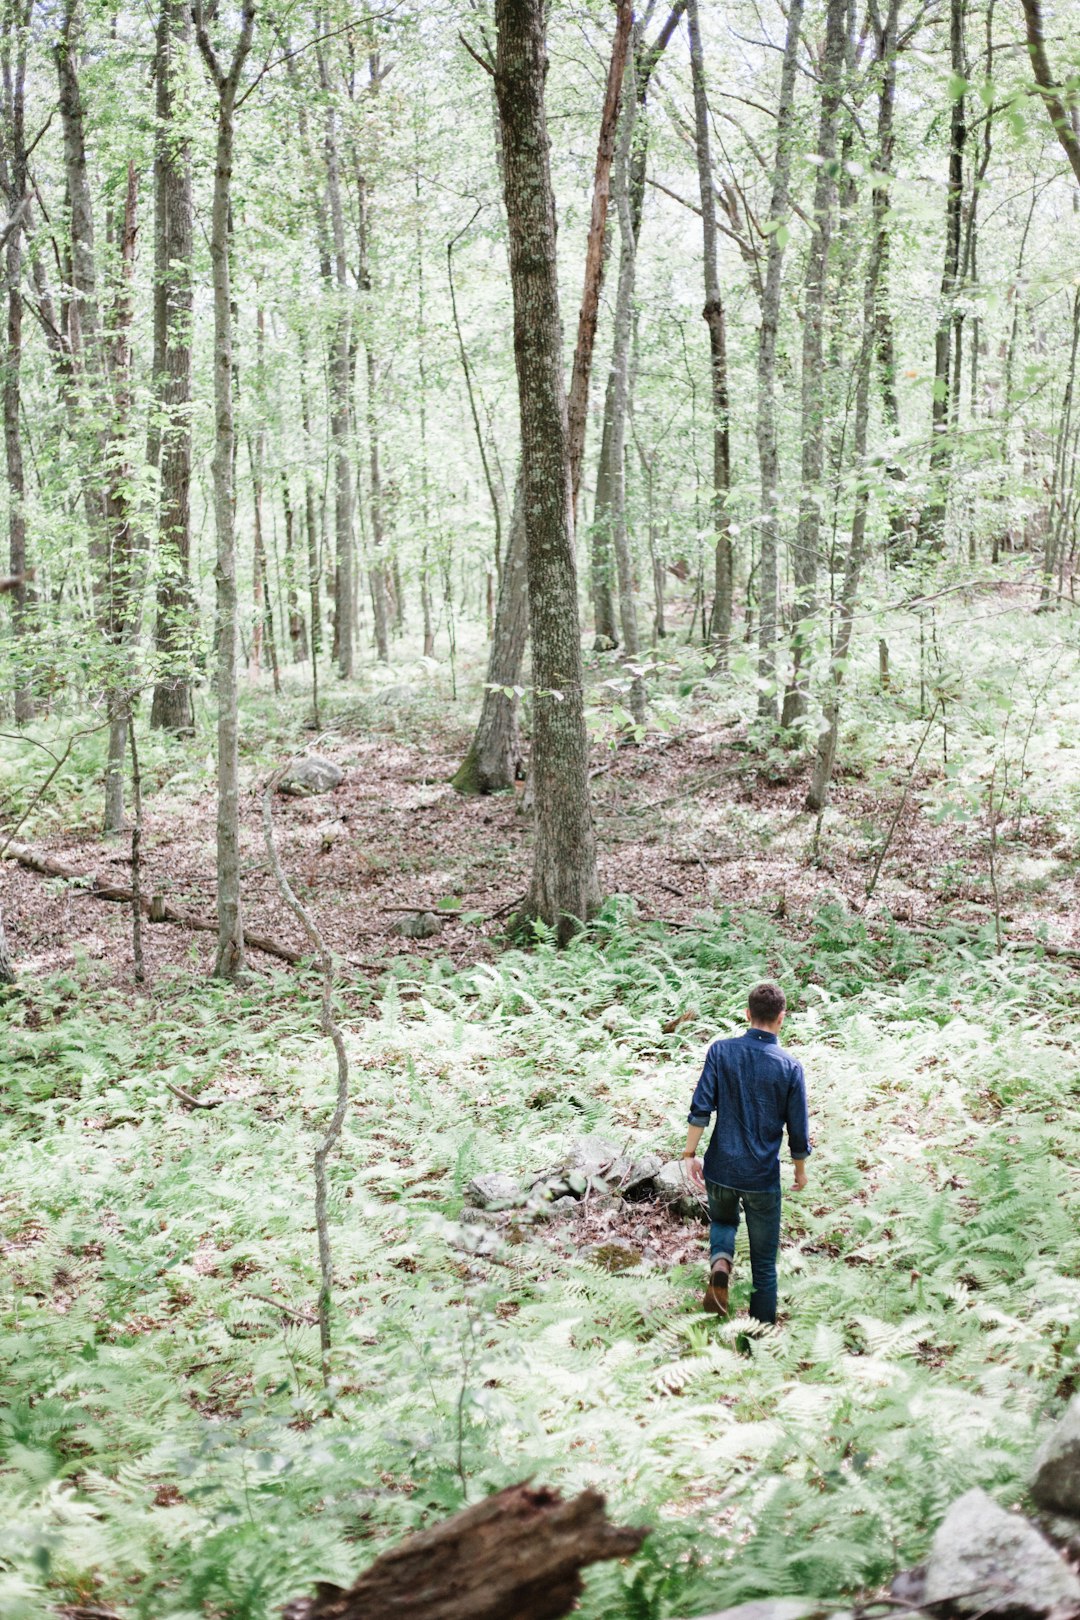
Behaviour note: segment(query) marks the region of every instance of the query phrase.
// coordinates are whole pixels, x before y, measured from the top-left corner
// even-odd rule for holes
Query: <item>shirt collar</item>
[[[745,1034],[747,1038],[766,1044],[778,1044],[779,1040],[778,1034],[773,1032],[764,1030],[752,1026],[747,1028]]]

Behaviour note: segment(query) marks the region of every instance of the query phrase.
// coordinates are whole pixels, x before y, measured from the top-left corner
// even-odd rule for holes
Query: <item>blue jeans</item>
[[[759,1191],[743,1191],[707,1181],[706,1186],[711,1223],[710,1236],[710,1265],[722,1256],[734,1261],[736,1236],[740,1215],[740,1201],[745,1214],[751,1261],[752,1287],[749,1309],[751,1317],[766,1323],[775,1323],[777,1304],[777,1257],[779,1246],[782,1196],[780,1185]]]

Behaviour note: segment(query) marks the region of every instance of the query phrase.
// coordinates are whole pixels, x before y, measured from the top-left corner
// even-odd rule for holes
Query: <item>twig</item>
[[[527,896],[523,893],[501,906],[497,909],[489,913],[489,920],[495,920],[505,915],[522,903]]]
[[[315,1190],[315,1212],[321,1279],[318,1307],[318,1316],[324,1385],[329,1383],[329,1353],[331,1346],[330,1313],[333,1282],[333,1267],[327,1216],[327,1159],[341,1132],[348,1103],[349,1089],[349,1067],[342,1032],[333,1015],[333,961],[320,932],[307,909],[295,894],[282,868],[274,840],[272,811],[273,795],[286,770],[286,764],[268,779],[263,795],[263,819],[265,842],[272,870],[285,903],[301,924],[317,957],[322,979],[321,1019],[323,1032],[332,1042],[337,1060],[337,1088],[335,1108],[327,1129],[314,1154]]]
[[[317,1325],[317,1319],[288,1305],[276,1297],[247,1290],[243,1290],[243,1296],[272,1306],[299,1323],[309,1326]]]
[[[227,1099],[222,1098],[206,1100],[201,1100],[167,1080],[163,1080],[164,1086],[187,1106],[197,1109],[207,1110],[215,1108]]]

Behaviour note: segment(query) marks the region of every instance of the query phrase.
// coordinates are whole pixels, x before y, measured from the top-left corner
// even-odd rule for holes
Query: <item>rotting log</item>
[[[97,899],[133,905],[135,898],[132,888],[103,881],[93,872],[80,872],[54,856],[38,852],[25,845],[11,842],[0,848],[0,857],[14,860],[22,866],[39,874],[79,884],[85,893]],[[217,922],[180,911],[166,903],[160,894],[139,897],[140,908],[151,922],[172,924],[191,931],[217,933]],[[293,965],[303,960],[303,953],[269,938],[245,931],[245,943],[253,949]]]
[[[348,1590],[322,1582],[313,1597],[296,1599],[284,1608],[285,1620],[444,1620],[556,1620],[570,1613],[582,1591],[581,1569],[595,1562],[631,1556],[649,1533],[645,1527],[616,1526],[607,1521],[604,1496],[588,1490],[567,1502],[553,1490],[524,1483],[506,1488],[429,1529],[413,1535],[379,1557]]]

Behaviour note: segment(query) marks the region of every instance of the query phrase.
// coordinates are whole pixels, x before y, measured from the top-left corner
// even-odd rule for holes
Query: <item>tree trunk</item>
[[[630,46],[633,17],[632,0],[617,0],[616,19],[598,142],[582,296],[568,404],[568,427],[573,515],[576,519],[585,437],[590,375],[604,265],[604,240],[623,80]],[[624,97],[624,118],[629,109]]]
[[[192,256],[193,214],[190,140],[185,133],[187,107],[177,108],[191,40],[190,6],[183,0],[162,0],[157,30],[155,66],[156,108],[154,171],[155,197],[153,382],[156,407],[149,434],[148,463],[160,471],[158,566],[155,638],[159,667],[150,713],[150,725],[174,733],[188,733],[194,724],[191,690],[192,641],[196,609],[190,583],[191,384],[192,374]]]
[[[630,405],[630,355],[636,262],[636,234],[633,227],[629,194],[629,163],[638,109],[634,80],[634,63],[632,59],[627,72],[612,184],[620,235],[619,271],[615,310],[615,335],[611,369],[613,385],[610,446],[612,541],[617,569],[620,625],[626,662],[636,664],[641,656],[626,513],[626,429]],[[643,726],[646,718],[646,696],[642,675],[631,672],[630,709],[636,726]]]
[[[878,44],[878,55],[884,69],[879,96],[877,139],[872,198],[873,232],[864,288],[862,337],[857,374],[854,437],[854,460],[860,474],[840,602],[840,619],[831,662],[829,694],[825,706],[826,725],[819,738],[807,802],[807,809],[820,812],[826,804],[834,767],[838,740],[841,691],[849,652],[863,564],[871,475],[865,464],[868,432],[870,391],[878,333],[877,310],[881,272],[888,236],[889,179],[892,157],[896,67],[896,32],[899,0],[890,0],[889,9]]]
[[[733,608],[734,562],[727,505],[730,489],[730,431],[725,318],[720,288],[717,249],[716,205],[710,143],[709,112],[697,0],[691,0],[687,10],[695,113],[696,152],[702,217],[705,302],[703,313],[709,332],[711,392],[713,424],[713,522],[716,535],[714,566],[714,594],[709,630],[721,667],[726,665],[730,640]]]
[[[497,52],[495,84],[503,135],[504,179],[514,317],[514,344],[519,393],[530,621],[532,626],[534,707],[532,763],[536,812],[533,875],[519,923],[538,917],[564,943],[600,906],[588,773],[588,742],[584,718],[583,679],[572,530],[569,451],[558,293],[555,216],[544,100],[546,61],[544,0],[496,0]]]
[[[1028,52],[1031,59],[1034,77],[1056,135],[1079,183],[1080,181],[1080,137],[1075,120],[1076,103],[1074,93],[1068,92],[1068,103],[1062,100],[1060,81],[1056,80],[1050,66],[1045,44],[1040,0],[1022,0],[1025,17]]]
[[[364,349],[366,384],[366,421],[369,457],[369,489],[372,559],[369,567],[377,657],[382,662],[389,663],[389,633],[391,608],[386,553],[385,521],[378,413],[378,360],[370,323],[364,334]],[[357,202],[359,264],[358,284],[370,312],[373,307],[373,283],[370,262],[371,208],[370,184],[354,148],[353,156]],[[372,51],[368,60],[372,94],[377,94],[381,76],[378,54]]]
[[[779,456],[775,401],[777,341],[782,284],[782,268],[788,228],[785,219],[788,209],[794,116],[794,90],[797,52],[803,12],[803,0],[791,0],[787,15],[787,28],[777,115],[777,139],[772,193],[768,218],[769,229],[757,368],[758,389],[757,438],[761,485],[761,505],[759,575],[759,716],[775,726],[777,715],[776,682],[776,651],[779,575]]]
[[[594,651],[612,650],[619,645],[619,632],[613,587],[616,575],[612,547],[612,459],[611,455],[612,421],[615,409],[615,376],[613,368],[609,373],[606,387],[601,442],[598,462],[592,522],[590,529],[590,587],[594,616]]]
[[[953,377],[952,350],[954,341],[955,303],[959,277],[963,194],[963,163],[966,134],[965,95],[954,91],[950,114],[949,159],[945,222],[945,249],[936,334],[928,497],[919,521],[919,543],[939,552],[944,547],[948,472],[951,459],[951,387],[960,380]],[[964,35],[965,0],[950,0],[950,59],[954,85],[963,83],[965,70]]]
[[[354,501],[350,446],[351,430],[351,349],[346,256],[336,114],[324,44],[316,47],[320,81],[326,104],[324,142],[327,193],[333,254],[334,313],[332,327],[330,371],[331,405],[331,437],[334,451],[336,568],[335,583],[335,628],[338,671],[343,680],[351,678],[354,672],[353,616],[354,612]]]
[[[594,613],[595,650],[614,649],[620,643],[613,588],[616,577],[611,538],[612,482],[611,432],[615,385],[614,371],[609,370],[605,395],[604,410],[590,538],[590,592]],[[635,249],[639,238],[643,209],[648,143],[648,122],[644,116],[650,79],[686,8],[687,0],[676,0],[656,40],[646,49],[635,39],[635,95],[638,113],[630,159],[628,188]]]
[[[229,254],[231,188],[236,90],[252,39],[255,17],[254,0],[245,0],[239,35],[228,71],[223,73],[207,33],[201,0],[196,0],[196,29],[198,42],[217,93],[217,135],[210,246],[214,308],[214,379],[215,423],[213,481],[217,553],[216,563],[218,748],[217,873],[218,940],[214,976],[232,980],[243,968],[244,942],[240,884],[237,675],[238,619],[233,493],[234,451],[232,325]]]
[[[31,650],[33,591],[27,580],[28,566],[24,463],[20,422],[23,343],[22,318],[23,215],[27,204],[27,159],[25,145],[25,85],[29,7],[4,7],[2,26],[3,104],[5,128],[4,150],[0,152],[0,175],[10,222],[6,252],[7,326],[3,378],[4,443],[8,498],[9,573],[13,583],[10,591],[12,632],[21,649]],[[14,719],[20,727],[33,719],[36,711],[32,680],[21,674],[14,691]],[[2,928],[0,924],[0,982],[14,982],[3,977],[4,961]]]
[[[821,63],[821,100],[813,210],[814,233],[809,245],[804,286],[801,391],[801,494],[796,545],[793,556],[795,597],[792,645],[792,677],[783,704],[782,725],[789,728],[806,715],[808,664],[817,606],[817,583],[825,459],[826,393],[824,370],[824,331],[828,266],[837,188],[837,127],[846,39],[847,0],[828,0],[825,47]]]
[[[515,688],[519,686],[528,626],[527,554],[522,484],[520,475],[516,486],[508,546],[504,560],[480,716],[469,751],[452,780],[452,786],[463,794],[480,795],[510,789],[523,773]]]
[[[134,164],[129,162],[121,243],[120,281],[116,292],[109,332],[109,369],[112,385],[111,419],[107,440],[105,514],[108,542],[107,571],[108,636],[115,650],[108,680],[110,730],[106,780],[104,832],[119,833],[123,824],[125,763],[134,697],[131,673],[121,649],[128,649],[137,638],[141,619],[142,579],[141,557],[134,524],[128,439],[131,408],[131,342],[138,174]]]

